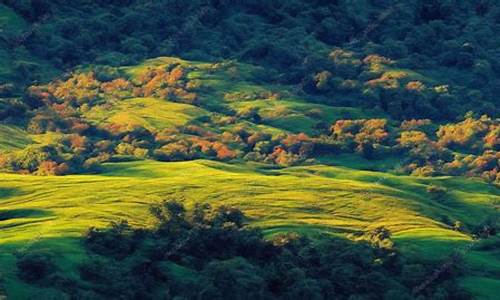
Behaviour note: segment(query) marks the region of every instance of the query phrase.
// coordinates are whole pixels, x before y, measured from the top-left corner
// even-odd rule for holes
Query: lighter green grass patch
[[[137,126],[141,126],[149,130],[154,131],[172,127],[181,126],[194,119],[203,115],[209,114],[202,109],[188,104],[176,103],[167,100],[152,98],[132,98],[119,101],[110,108],[105,108],[101,106],[95,107],[85,114],[87,118],[98,124],[115,124],[132,127]]]

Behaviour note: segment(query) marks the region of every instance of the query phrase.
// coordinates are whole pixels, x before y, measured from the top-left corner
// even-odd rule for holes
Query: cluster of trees
[[[32,120],[29,127],[32,132],[61,131],[65,133],[51,144],[43,146],[33,146],[21,151],[0,155],[0,167],[11,171],[26,172],[43,175],[55,175],[98,170],[98,165],[116,155],[155,159],[163,161],[178,161],[202,158],[222,160],[242,159],[287,166],[311,162],[323,154],[356,153],[368,159],[377,159],[389,156],[401,157],[402,168],[398,171],[410,174],[423,176],[446,175],[461,175],[481,177],[491,182],[500,183],[500,125],[498,120],[484,116],[476,118],[469,114],[464,121],[438,126],[427,119],[414,119],[399,123],[382,119],[337,120],[330,128],[330,133],[317,136],[309,136],[305,134],[271,134],[237,123],[238,118],[217,116],[198,119],[185,126],[154,132],[139,126],[121,126],[113,124],[95,127],[76,117],[62,117],[61,113],[48,117],[39,112]],[[226,130],[209,129],[215,125],[225,126]]]
[[[91,72],[76,72],[46,85],[31,86],[18,106],[12,105],[13,99],[4,110],[0,100],[0,118],[4,113],[17,122],[22,122],[25,117],[28,132],[34,134],[43,134],[54,131],[61,136],[47,144],[30,147],[24,150],[0,155],[0,168],[11,171],[44,175],[60,175],[97,170],[97,165],[109,159],[111,155],[131,155],[142,158],[152,156],[160,158],[170,157],[167,160],[178,160],[201,157],[197,155],[192,155],[181,145],[182,141],[176,144],[162,141],[160,137],[141,127],[119,126],[114,125],[104,126],[97,126],[90,124],[83,115],[95,106],[106,107],[126,98],[153,96],[193,104],[196,100],[196,93],[187,90],[195,89],[200,86],[185,79],[185,70],[177,64],[163,69],[149,69],[136,81],[129,80],[115,68],[103,67],[96,67]],[[196,152],[224,160],[234,158],[235,154],[225,145],[219,142],[206,140],[208,144],[202,145],[203,141],[185,141],[196,145]]]
[[[500,124],[498,119],[494,120],[488,117],[484,116],[477,119],[469,115],[464,121],[441,126],[435,133],[435,137],[421,128],[401,132],[401,136],[398,140],[399,144],[409,155],[406,170],[415,174],[428,175],[442,174],[456,175],[479,176],[489,181],[500,183],[500,158],[499,147],[500,137],[499,132]]]
[[[186,82],[186,73],[183,67],[178,65],[168,66],[166,70],[161,68],[159,69],[151,69],[140,76],[139,81],[141,88],[136,88],[134,91],[134,96],[149,97],[154,97],[191,104],[196,104],[197,96],[193,91],[200,87],[199,82],[193,81]]]
[[[159,132],[154,135],[157,146],[152,152],[152,157],[159,160],[170,161],[186,160],[200,158],[208,158],[226,161],[237,158],[254,161],[277,164],[283,166],[290,166],[304,161],[313,156],[313,140],[305,134],[288,134],[274,135],[240,125],[228,129],[219,133],[205,129],[198,125],[188,125],[183,127]]]
[[[469,114],[464,121],[440,126],[436,130],[437,126],[427,119],[403,121],[399,126],[395,124],[391,125],[385,119],[351,120],[339,120],[334,123],[329,137],[320,137],[319,140],[336,146],[340,151],[357,152],[367,158],[376,158],[385,155],[399,155],[404,154],[404,171],[417,175],[429,176],[442,174],[455,175],[480,176],[489,181],[500,183],[500,152],[500,123],[498,119],[492,119],[484,115],[478,119]]]
[[[186,79],[187,70],[178,64],[172,64],[162,68],[149,68],[141,74],[137,80],[130,79],[116,68],[96,66],[90,71],[75,71],[64,78],[53,81],[46,85],[31,86],[28,90],[26,97],[28,102],[43,104],[49,107],[58,114],[66,118],[88,110],[97,105],[111,105],[113,100],[117,101],[133,97],[154,97],[174,101],[195,104],[198,96],[193,91],[199,88],[199,83]]]
[[[19,277],[29,283],[53,287],[72,297],[99,299],[146,299],[171,298],[202,299],[342,299],[421,299],[469,299],[468,295],[458,288],[456,278],[460,273],[460,263],[458,259],[434,280],[421,289],[416,289],[438,268],[440,264],[405,258],[394,248],[389,230],[378,228],[365,234],[365,240],[356,242],[322,235],[315,238],[302,237],[294,233],[279,234],[270,239],[265,239],[260,231],[246,227],[244,214],[238,209],[225,206],[213,208],[206,204],[196,205],[189,211],[177,201],[167,201],[151,208],[151,212],[157,222],[154,228],[133,228],[125,221],[114,223],[107,229],[90,228],[84,237],[83,243],[90,256],[79,268],[79,279],[63,278],[51,259],[43,255],[30,253],[18,259]]]
[[[331,135],[334,141],[337,142],[341,149],[345,151],[355,151],[368,158],[372,158],[377,154],[383,154],[391,145],[388,122],[384,119],[360,119],[358,120],[340,120],[336,121],[331,128]]]
[[[110,158],[109,153],[101,152],[99,148],[100,144],[88,139],[87,137],[76,134],[68,134],[56,138],[51,143],[31,145],[21,150],[10,152],[0,153],[0,169],[11,172],[26,173],[45,176],[52,175],[63,175],[86,172],[95,172],[99,171],[99,163],[106,161]]]
[[[276,1],[270,4],[265,1],[239,1],[197,0],[182,4],[169,0],[164,0],[145,3],[139,0],[125,1],[93,1],[77,0],[69,4],[63,1],[31,0],[5,0],[6,4],[11,7],[29,22],[37,25],[37,30],[25,37],[24,45],[34,54],[49,59],[56,65],[77,64],[84,62],[98,62],[108,64],[120,64],[133,63],[142,58],[154,56],[184,54],[199,59],[210,59],[236,56],[280,66],[289,65],[301,61],[301,55],[306,54],[312,45],[318,48],[324,48],[325,42],[334,43],[347,41],[350,34],[354,34],[355,28],[359,30],[369,19],[362,19],[346,4],[335,3],[330,4],[323,1]],[[291,32],[284,35],[281,29],[285,25]]]
[[[247,160],[264,162],[269,163],[274,163],[281,166],[288,166],[304,162],[314,154],[314,144],[312,139],[304,133],[298,134],[290,134],[274,136],[259,133],[255,133],[248,136],[246,141],[249,152],[243,157]]]
[[[440,70],[444,74],[439,78],[425,77],[426,71],[408,66],[401,62],[372,52],[354,51],[338,48],[331,52],[329,56],[319,61],[310,62],[312,71],[306,75],[302,81],[303,90],[308,93],[328,96],[323,102],[354,106],[380,109],[397,119],[428,118],[434,120],[456,120],[456,116],[471,110],[481,114],[487,113],[494,116],[499,116],[499,111],[494,102],[495,94],[491,92],[487,96],[485,91],[478,90],[478,85],[472,82],[470,87],[463,87],[464,83],[453,85],[453,80],[443,81],[443,77],[447,77],[446,71]],[[339,95],[348,96],[356,100],[337,100]],[[465,79],[469,75],[471,80],[474,76],[462,70]],[[494,73],[490,70],[488,77],[494,77]]]
[[[189,125],[177,131],[173,130],[169,130],[161,132],[156,135],[156,140],[160,145],[153,153],[153,157],[159,160],[166,161],[173,161],[186,160],[200,158],[211,158],[225,161],[230,160],[239,156],[239,151],[228,145],[227,140],[223,141],[219,135],[203,129],[199,126]]]
[[[0,98],[0,121],[10,122],[14,122],[18,121],[19,117],[24,115],[28,109],[27,105],[24,104],[20,99],[14,98]]]

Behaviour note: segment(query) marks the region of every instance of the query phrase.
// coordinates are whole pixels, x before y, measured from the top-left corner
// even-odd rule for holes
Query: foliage
[[[261,233],[244,226],[245,217],[239,209],[223,206],[213,209],[207,204],[198,204],[189,212],[177,201],[171,200],[152,207],[151,212],[157,222],[153,229],[134,229],[126,222],[113,223],[108,229],[91,229],[86,233],[84,241],[86,247],[95,257],[80,267],[80,275],[94,293],[94,298],[118,297],[128,299],[140,297],[144,299],[154,298],[161,294],[171,297],[181,297],[205,299],[246,299],[250,296],[259,299],[287,299],[304,298],[325,299],[334,297],[340,299],[351,299],[353,295],[364,298],[382,299],[396,293],[400,295],[411,295],[413,288],[425,280],[435,265],[425,262],[407,261],[394,249],[390,240],[390,232],[383,228],[376,229],[367,234],[369,243],[348,241],[323,236],[312,239],[290,233],[273,237],[270,241],[264,239]],[[467,299],[467,295],[455,286],[454,278],[459,270],[454,268],[441,275],[437,281],[420,293],[422,297],[435,297],[439,295],[445,299]],[[77,287],[69,292],[75,297],[84,291]]]
[[[44,280],[45,280],[56,271],[56,267],[50,257],[41,253],[29,253],[21,257],[20,257],[17,263],[18,271],[18,276],[23,280],[30,283],[39,283]]]

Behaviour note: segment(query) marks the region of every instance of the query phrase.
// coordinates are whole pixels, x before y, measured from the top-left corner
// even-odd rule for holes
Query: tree
[[[18,272],[18,276],[23,280],[29,283],[39,283],[47,278],[56,271],[56,267],[53,262],[50,256],[40,253],[29,253],[19,258],[17,262]]]
[[[259,114],[259,109],[256,107],[249,107],[242,109],[239,113],[238,111],[238,116],[244,119],[250,120],[251,121],[257,123],[261,122],[262,118]]]
[[[216,289],[221,299],[247,299],[251,298],[256,299],[261,298],[266,294],[265,289],[265,280],[260,276],[260,272],[256,267],[249,263],[243,258],[235,258],[223,261],[215,261],[210,263],[204,268],[203,273],[212,283],[212,284]]]
[[[14,163],[15,169],[19,170],[26,170],[30,172],[35,172],[39,167],[42,162],[51,160],[52,158],[56,157],[55,149],[49,146],[28,146],[28,147],[16,154]]]

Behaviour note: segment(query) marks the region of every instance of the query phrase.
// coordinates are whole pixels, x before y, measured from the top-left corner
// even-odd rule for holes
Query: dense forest
[[[187,59],[215,61],[222,59],[235,59],[264,65],[268,69],[265,80],[297,84],[307,93],[323,96],[321,101],[352,106],[380,107],[396,118],[429,118],[439,120],[455,120],[471,109],[479,114],[487,113],[492,117],[498,117],[498,106],[495,99],[500,91],[499,75],[500,65],[499,41],[494,37],[500,25],[500,8],[497,0],[459,1],[414,0],[410,1],[234,1],[206,0],[184,2],[171,0],[153,1],[87,1],[3,0],[31,24],[31,29],[24,32],[2,31],[2,40],[14,53],[17,78],[23,80],[41,80],[37,76],[38,64],[22,60],[26,51],[60,69],[87,63],[114,65],[134,64],[147,57],[166,56],[180,56]],[[397,71],[386,74],[382,71],[389,64]]]
[[[499,238],[500,171],[500,0],[287,0],[0,0],[0,229],[0,264],[6,264],[6,273],[0,272],[0,299],[29,299],[38,294],[44,299],[489,299],[500,286]]]

